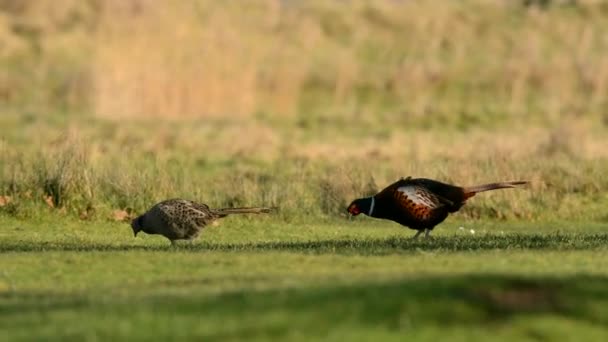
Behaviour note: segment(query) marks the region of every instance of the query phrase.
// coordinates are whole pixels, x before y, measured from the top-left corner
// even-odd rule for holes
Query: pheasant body
[[[504,188],[513,188],[519,185],[528,184],[524,181],[494,183],[471,187],[463,187],[452,185],[429,179],[422,178],[414,179],[408,177],[400,180],[390,185],[372,197],[355,199],[347,209],[351,215],[365,214],[372,217],[391,220],[418,231],[416,237],[425,230],[427,236],[434,227],[445,220],[449,214],[457,211],[465,204],[466,200],[479,192]]]
[[[211,209],[208,205],[178,198],[163,201],[156,204],[150,208],[147,212],[136,218],[132,222],[131,224],[135,237],[140,230],[148,234],[160,234],[170,240],[172,244],[177,240],[191,240],[197,238],[203,228],[218,219],[226,216],[230,214],[251,213],[266,213],[270,212],[271,208],[235,208]]]

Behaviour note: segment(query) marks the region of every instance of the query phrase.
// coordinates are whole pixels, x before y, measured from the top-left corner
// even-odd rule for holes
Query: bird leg
[[[171,244],[172,247],[176,247],[177,245],[176,240],[170,240]]]
[[[416,234],[411,238],[413,239],[417,239],[418,237],[422,232],[422,230],[418,230]]]
[[[425,229],[425,239],[431,238],[430,237],[430,235],[431,229]]]

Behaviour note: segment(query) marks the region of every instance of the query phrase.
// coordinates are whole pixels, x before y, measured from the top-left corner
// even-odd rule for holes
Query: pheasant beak
[[[347,209],[349,218],[349,220],[352,220],[352,218],[360,213],[360,212],[357,206],[353,204]]]
[[[138,221],[138,219],[133,219],[131,222],[131,227],[133,231],[134,237],[136,237],[138,233],[141,229],[139,226]]]

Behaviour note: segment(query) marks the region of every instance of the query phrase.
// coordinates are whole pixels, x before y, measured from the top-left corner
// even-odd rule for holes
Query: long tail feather
[[[525,185],[529,184],[529,181],[510,181],[508,182],[501,182],[485,184],[476,186],[466,187],[464,189],[465,194],[469,196],[466,197],[470,197],[479,192],[489,191],[492,190],[508,188],[517,188],[518,186]]]
[[[240,208],[223,208],[214,210],[219,214],[219,215],[224,216],[231,214],[247,214],[251,213],[253,214],[268,213],[272,211],[272,208],[262,207],[244,207]]]

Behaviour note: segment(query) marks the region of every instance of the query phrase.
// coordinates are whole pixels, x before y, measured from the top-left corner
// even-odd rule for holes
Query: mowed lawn
[[[164,238],[141,235],[134,239],[128,224],[42,219],[26,221],[0,217],[0,330],[5,340],[222,340],[396,340],[541,340],[578,341],[605,340],[608,336],[608,234],[607,224],[561,223],[459,222],[456,216],[437,228],[433,240],[409,240],[414,232],[390,223],[368,219],[284,223],[269,219],[228,218],[206,231],[197,242],[173,248]]]

